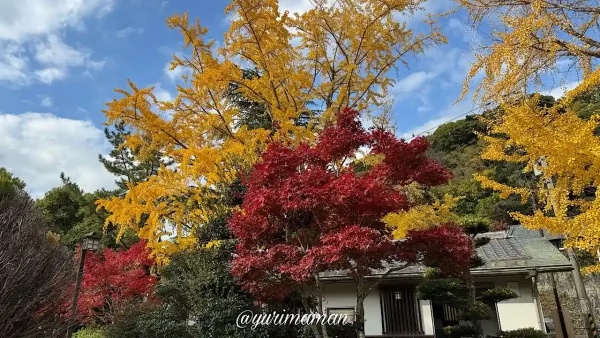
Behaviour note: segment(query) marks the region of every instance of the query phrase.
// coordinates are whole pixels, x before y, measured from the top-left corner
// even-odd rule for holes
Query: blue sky
[[[98,154],[108,152],[110,148],[104,138],[102,128],[104,103],[114,97],[113,89],[126,87],[125,79],[130,78],[139,86],[155,85],[158,98],[164,100],[175,96],[174,74],[166,69],[172,55],[180,50],[181,40],[178,33],[167,28],[165,21],[168,15],[187,10],[191,17],[198,17],[202,25],[209,28],[209,37],[220,41],[228,23],[223,10],[229,1],[130,0],[2,0],[0,4],[0,165],[7,168],[26,182],[32,195],[39,197],[50,188],[60,185],[59,173],[64,172],[87,191],[113,186],[114,178],[104,170],[97,160]],[[395,100],[394,117],[398,134],[406,137],[434,127],[474,108],[470,97],[454,105],[460,91],[460,85],[473,58],[470,48],[474,35],[468,27],[463,12],[441,21],[450,44],[427,50],[425,55],[409,60],[410,69],[399,71],[397,84],[392,93]],[[293,12],[305,10],[309,5],[309,0],[280,0],[280,6]],[[436,0],[426,3],[427,10],[437,12],[449,9],[452,5],[451,0]],[[412,27],[418,30],[423,13],[403,18]],[[556,94],[563,90],[548,88]]]

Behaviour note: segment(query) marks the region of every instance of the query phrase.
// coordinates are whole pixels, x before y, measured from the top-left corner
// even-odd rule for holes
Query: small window
[[[354,322],[355,313],[355,309],[352,307],[348,307],[350,308],[327,308],[327,315],[329,316],[334,314],[339,315],[345,315],[347,316],[347,320],[350,321]]]

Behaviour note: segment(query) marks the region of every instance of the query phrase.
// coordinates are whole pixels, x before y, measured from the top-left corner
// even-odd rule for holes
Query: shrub
[[[63,336],[67,323],[61,315],[71,296],[67,290],[74,280],[74,267],[71,255],[66,249],[53,244],[45,237],[48,229],[30,197],[24,191],[16,191],[10,194],[0,194],[0,284],[0,330],[3,338],[43,338]]]
[[[83,329],[78,331],[74,333],[73,332],[73,337],[76,338],[104,338],[106,337],[103,330],[99,328],[85,328]]]
[[[513,290],[506,288],[494,288],[485,291],[480,298],[482,300],[487,302],[491,302],[495,303],[515,298],[519,297]]]
[[[548,336],[543,332],[539,330],[537,330],[533,328],[526,328],[522,329],[506,331],[502,331],[498,333],[498,338],[547,338]]]

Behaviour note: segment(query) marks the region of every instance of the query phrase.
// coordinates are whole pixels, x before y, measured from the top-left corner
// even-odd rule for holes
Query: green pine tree
[[[127,136],[132,133],[127,129],[123,123],[114,124],[114,129],[105,128],[104,132],[106,138],[113,147],[113,148],[108,156],[99,155],[99,160],[109,172],[118,177],[116,181],[117,185],[122,192],[128,190],[127,183],[135,184],[144,181],[149,177],[157,174],[161,164],[169,165],[171,162],[162,159],[160,153],[156,152],[147,159],[141,159],[138,152],[123,145]]]

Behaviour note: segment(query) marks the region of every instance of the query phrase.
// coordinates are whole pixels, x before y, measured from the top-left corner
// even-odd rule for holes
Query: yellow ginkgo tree
[[[166,20],[169,27],[180,31],[184,41],[184,53],[173,57],[170,69],[183,68],[177,97],[170,101],[159,101],[151,88],[139,88],[130,81],[128,90],[116,90],[122,96],[108,103],[105,112],[109,124],[124,123],[132,132],[123,146],[135,149],[141,159],[157,152],[174,163],[162,168],[145,182],[130,185],[123,196],[99,201],[98,205],[111,213],[107,221],[120,226],[120,235],[127,229],[134,229],[148,244],[159,261],[166,261],[171,254],[194,244],[193,232],[214,214],[226,208],[218,199],[221,189],[236,179],[242,170],[256,161],[268,142],[279,141],[292,143],[313,141],[319,128],[331,121],[343,107],[352,107],[368,115],[385,106],[386,98],[393,83],[392,70],[405,63],[408,56],[420,53],[429,45],[445,42],[445,38],[431,19],[428,32],[416,34],[396,19],[419,9],[424,0],[313,0],[311,10],[297,14],[281,11],[277,0],[233,0],[225,12],[231,18],[230,27],[218,49],[215,41],[206,39],[207,29],[198,22],[190,22],[187,14],[175,15]],[[240,109],[229,94],[233,86],[246,99],[263,108],[268,125],[257,128],[244,124]],[[323,113],[308,119],[308,123],[299,123],[300,118],[311,114],[312,104]],[[254,76],[247,76],[246,70],[251,70]]]
[[[469,84],[481,71],[485,74],[484,79],[477,85],[475,98],[486,102],[490,100],[504,102],[509,101],[520,95],[542,89],[543,77],[550,76],[557,80],[564,79],[562,69],[574,71],[579,69],[585,78],[592,72],[600,55],[600,28],[597,23],[600,18],[600,9],[597,1],[579,0],[566,1],[562,0],[454,0],[469,12],[473,25],[481,29],[489,39],[481,40],[475,54],[476,60],[472,66],[463,90],[463,95],[468,94]]]
[[[469,83],[481,70],[485,75],[484,80],[478,84],[476,99],[485,101],[492,100],[500,104],[500,113],[486,119],[489,129],[484,138],[489,145],[482,155],[484,159],[505,161],[525,164],[525,171],[536,171],[541,174],[538,188],[533,190],[503,185],[483,176],[476,177],[484,187],[502,191],[501,198],[516,193],[524,201],[533,193],[544,207],[531,215],[512,213],[513,217],[527,227],[535,229],[545,228],[556,234],[561,233],[568,237],[566,245],[596,253],[600,246],[600,183],[600,139],[595,133],[599,120],[595,114],[588,120],[582,120],[572,108],[572,101],[579,95],[600,85],[600,70],[597,66],[600,55],[599,21],[600,9],[594,1],[532,0],[522,1],[500,0],[456,0],[470,12],[475,24],[497,24],[488,43],[478,52],[465,86],[465,93]],[[540,89],[546,74],[564,75],[569,63],[582,72],[582,82],[552,107],[539,103],[540,97],[527,94]]]

